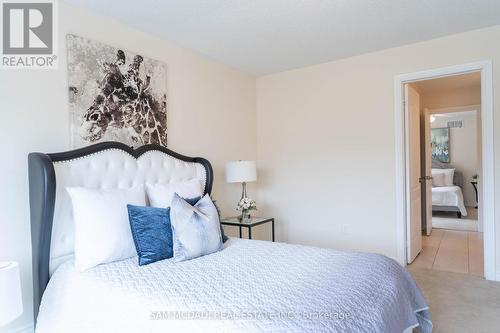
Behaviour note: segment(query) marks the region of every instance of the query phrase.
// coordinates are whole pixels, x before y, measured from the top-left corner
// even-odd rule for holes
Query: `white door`
[[[412,262],[422,249],[422,236],[421,185],[421,170],[420,113],[420,97],[417,91],[411,85],[405,84],[405,112],[407,121],[406,130],[407,148],[407,180],[406,180],[408,192],[407,205],[407,218],[409,222],[407,230],[407,259],[408,263]]]
[[[426,235],[431,235],[432,229],[432,194],[431,157],[430,129],[431,125],[430,118],[430,113],[428,109],[425,109],[423,113],[423,122],[422,120],[423,127],[422,131],[423,137],[421,141],[423,144],[422,159],[423,163],[422,164],[424,172],[422,174],[425,179],[422,188],[425,194],[423,197],[426,199],[421,202],[425,205],[423,211],[424,215],[422,218],[422,222],[425,227],[425,231]]]

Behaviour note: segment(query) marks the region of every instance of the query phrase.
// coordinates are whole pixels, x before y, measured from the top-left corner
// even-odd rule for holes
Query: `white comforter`
[[[422,332],[430,332],[432,326],[425,301],[414,281],[406,270],[394,261],[381,255],[338,251],[319,248],[251,240],[230,239],[221,252],[177,264],[168,259],[140,268],[135,258],[99,266],[83,273],[76,271],[71,260],[58,268],[52,277],[42,299],[36,333],[120,332],[337,332],[401,332],[420,323]]]
[[[457,207],[460,211],[463,216],[467,216],[467,211],[464,202],[463,194],[461,188],[458,186],[446,186],[442,187],[432,187],[432,206],[450,206]]]

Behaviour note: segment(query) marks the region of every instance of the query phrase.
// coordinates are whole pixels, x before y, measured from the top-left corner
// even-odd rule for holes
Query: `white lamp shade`
[[[239,182],[239,183],[246,182],[252,182],[257,180],[256,161],[234,161],[226,164],[226,181],[230,183]]]
[[[23,311],[20,278],[19,266],[17,262],[0,262],[0,327],[4,326],[20,316]]]

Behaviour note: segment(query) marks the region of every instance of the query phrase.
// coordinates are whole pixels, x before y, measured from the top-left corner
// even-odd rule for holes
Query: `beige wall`
[[[431,128],[443,128],[447,127],[447,122],[455,120],[463,120],[463,128],[452,128],[449,130],[450,144],[450,165],[461,171],[464,177],[463,195],[466,206],[475,207],[476,205],[474,188],[470,183],[474,174],[480,174],[480,167],[478,149],[478,123],[479,115],[477,111],[473,111],[477,108],[472,107],[467,112],[465,107],[463,112],[459,112],[447,113],[447,117],[436,117],[436,120],[431,124]],[[439,109],[434,111],[440,113],[447,110]]]
[[[209,159],[213,164],[215,171],[214,195],[226,213],[231,213],[240,193],[238,184],[231,185],[224,183],[223,168],[226,161],[237,159],[256,159],[256,149],[255,78],[244,74],[158,39],[122,25],[112,20],[103,18],[61,2],[59,8],[60,12],[59,51],[60,61],[58,70],[5,70],[0,72],[0,108],[2,112],[2,139],[0,143],[3,159],[0,167],[1,179],[0,206],[2,214],[0,220],[0,260],[15,260],[21,262],[21,269],[25,312],[21,318],[5,328],[0,328],[0,332],[7,332],[29,324],[32,318],[31,301],[31,259],[27,172],[27,154],[32,151],[54,152],[70,149],[66,63],[65,34],[72,33],[133,51],[141,52],[146,56],[164,61],[167,65],[168,131],[169,148],[188,155],[200,155]]]
[[[259,199],[265,206],[266,213],[275,216],[280,227],[279,238],[289,242],[379,252],[395,258],[397,254],[395,191],[395,160],[394,77],[399,74],[491,59],[494,64],[494,82],[500,81],[500,26],[469,32],[318,65],[257,78],[257,99],[258,159],[261,172]],[[500,174],[500,145],[495,145],[496,174]],[[495,142],[500,141],[500,117],[495,117]],[[500,214],[496,215],[497,244],[500,244]],[[494,100],[500,100],[500,91],[495,85]],[[500,192],[496,198],[495,207],[500,212]],[[500,105],[495,103],[495,113],[500,113]],[[496,188],[500,188],[500,177],[496,178]],[[500,253],[497,254],[497,267],[500,268]]]
[[[428,108],[429,109],[440,109],[454,107],[466,106],[473,105],[477,105],[481,104],[481,86],[475,87],[466,87],[449,91],[443,92],[429,93],[421,94],[422,109]]]

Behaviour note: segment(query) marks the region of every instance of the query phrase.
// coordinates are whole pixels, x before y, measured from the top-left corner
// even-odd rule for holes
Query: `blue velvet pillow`
[[[130,226],[134,242],[138,256],[138,261],[140,266],[149,264],[161,260],[173,257],[173,249],[172,234],[170,218],[170,208],[161,208],[127,205]],[[200,197],[195,198],[185,200],[192,205],[199,201]]]
[[[225,236],[224,230],[222,226],[222,224],[220,224],[220,229],[222,237],[223,244],[224,243],[229,239],[226,235]],[[220,210],[216,203],[215,199],[213,202],[213,203],[217,211],[219,219],[220,221],[221,217]]]
[[[229,239],[228,236],[225,235],[222,225],[221,226],[220,228],[223,242],[224,243]]]

